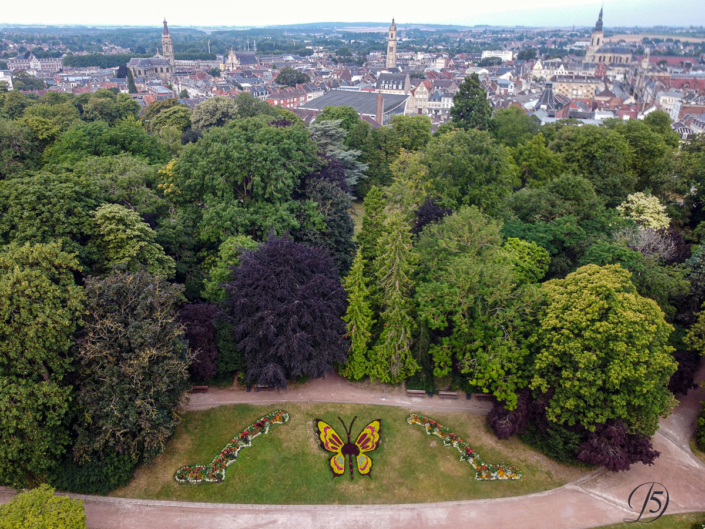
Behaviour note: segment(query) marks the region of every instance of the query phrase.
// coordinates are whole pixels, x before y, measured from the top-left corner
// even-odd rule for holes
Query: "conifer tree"
[[[131,94],[136,93],[138,92],[137,88],[135,84],[134,78],[132,73],[131,70],[128,70],[127,78],[128,92]]]
[[[488,130],[492,114],[492,108],[487,98],[487,94],[480,82],[478,74],[472,74],[461,83],[458,90],[453,99],[454,106],[450,110],[453,124],[466,130],[473,129]]]
[[[366,270],[369,271],[377,256],[377,247],[378,241],[385,230],[385,222],[387,217],[384,212],[386,205],[386,201],[381,190],[377,186],[372,186],[365,198],[363,206],[364,212],[362,228],[357,238],[363,258],[367,263]]]
[[[378,257],[374,264],[377,277],[382,309],[381,318],[383,325],[382,333],[370,355],[370,377],[384,382],[399,383],[420,369],[411,352],[412,336],[415,326],[413,315],[412,295],[415,283],[412,277],[416,258],[413,248],[410,228],[399,215],[394,215],[390,220],[385,231],[379,239],[377,247]]]
[[[358,249],[349,274],[344,280],[344,287],[347,293],[348,305],[346,314],[343,318],[347,325],[347,330],[351,345],[347,363],[343,368],[342,373],[344,377],[356,380],[361,379],[369,374],[370,366],[368,356],[368,346],[371,336],[371,327],[375,322],[370,304],[369,296],[370,292],[368,288],[364,273],[364,266],[365,262],[362,256],[361,250]]]

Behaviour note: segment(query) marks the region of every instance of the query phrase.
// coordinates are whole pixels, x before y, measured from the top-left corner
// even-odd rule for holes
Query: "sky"
[[[118,2],[99,2],[95,0],[33,0],[31,10],[23,3],[8,0],[0,11],[0,24],[61,24],[159,26],[165,16],[171,26],[257,26],[336,21],[352,22],[367,21],[387,21],[394,17],[401,28],[406,23],[427,23],[471,25],[481,24],[566,27],[594,25],[602,2],[598,0],[507,0],[497,2],[473,0],[447,0],[437,4],[423,0],[357,0],[353,1],[317,0],[295,3],[290,0],[268,0],[264,2],[236,2],[232,0],[212,0],[202,3],[185,0],[170,0],[166,2],[153,2],[141,0],[122,0]],[[605,11],[604,20],[605,26],[705,26],[704,0],[607,0],[604,4]]]

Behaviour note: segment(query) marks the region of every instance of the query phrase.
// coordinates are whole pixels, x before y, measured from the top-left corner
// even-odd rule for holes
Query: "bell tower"
[[[166,20],[165,18],[163,22],[162,47],[162,53],[164,57],[170,64],[173,68],[175,62],[172,36],[170,35]]]
[[[397,62],[397,27],[393,18],[389,31],[387,52],[386,59],[386,69],[396,68]]]

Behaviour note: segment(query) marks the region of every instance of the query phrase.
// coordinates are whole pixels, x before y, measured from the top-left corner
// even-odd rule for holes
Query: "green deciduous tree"
[[[516,258],[502,248],[501,225],[473,207],[463,207],[454,214],[445,218],[440,223],[428,225],[421,234],[417,245],[421,263],[416,297],[419,313],[430,329],[438,331],[429,348],[434,362],[434,375],[439,376],[449,374],[454,368],[469,379],[470,383],[493,393],[512,407],[516,405],[516,391],[526,384],[522,363],[528,354],[526,335],[530,329],[537,298],[535,285],[522,285],[515,268]]]
[[[202,102],[195,106],[191,115],[191,120],[192,126],[196,129],[205,130],[214,127],[221,127],[237,117],[237,105],[233,99],[223,96],[216,96]]]
[[[40,171],[34,176],[0,181],[0,241],[6,244],[12,242],[50,243],[60,241],[66,251],[78,253],[83,263],[88,265],[94,258],[86,246],[89,238],[93,231],[93,221],[90,213],[98,204],[95,184],[70,174],[55,175]]]
[[[310,139],[308,131],[301,125],[282,127],[270,126],[264,116],[237,121],[226,127],[212,130],[196,143],[185,146],[174,166],[174,183],[178,191],[176,199],[187,210],[199,227],[199,236],[203,241],[220,242],[235,234],[246,234],[260,239],[273,229],[279,233],[304,227],[300,222],[316,222],[320,217],[313,203],[293,201],[292,195],[303,177],[311,172],[317,161],[315,143]],[[301,216],[300,207],[307,209]]]
[[[94,243],[97,248],[99,256],[99,266],[104,272],[115,266],[120,266],[129,271],[134,271],[144,268],[153,274],[172,279],[175,271],[175,264],[173,259],[165,254],[163,248],[155,242],[156,234],[147,224],[142,221],[138,213],[117,204],[104,204],[95,211],[95,238]]]
[[[26,123],[16,122],[5,119],[0,119],[0,180],[12,177],[24,171],[34,169],[38,164],[40,157],[39,142],[31,128]]]
[[[657,430],[659,417],[667,414],[676,402],[666,386],[676,367],[667,341],[673,328],[665,322],[663,314],[655,302],[639,296],[630,280],[630,273],[619,266],[612,265],[603,267],[588,265],[560,280],[553,280],[543,284],[541,288],[547,299],[535,338],[537,350],[531,387],[543,393],[552,392],[546,411],[549,420],[562,425],[580,425],[591,431],[610,419],[620,419],[634,433],[650,436]]]
[[[299,84],[310,83],[310,77],[306,74],[298,71],[292,68],[287,67],[283,67],[279,72],[274,81],[278,84],[293,87]]]
[[[412,116],[396,115],[391,118],[392,129],[399,139],[399,143],[401,148],[411,151],[417,151],[424,148],[431,138],[431,121],[429,117],[425,116]]]
[[[582,175],[591,181],[598,195],[604,198],[607,205],[613,207],[621,203],[628,194],[636,191],[637,179],[632,168],[632,151],[626,139],[616,131],[604,127],[590,126],[581,127],[565,126],[558,131],[556,140],[551,143],[551,149],[561,154],[563,159],[565,168],[575,174]]]
[[[517,166],[518,166],[520,178],[523,186],[534,187],[539,187],[560,175],[562,168],[562,163],[560,155],[555,154],[546,146],[544,137],[540,132],[527,141],[513,149],[512,153]]]
[[[42,485],[32,490],[22,492],[12,499],[6,505],[0,505],[0,529],[85,529],[87,524],[82,500],[72,499],[65,496],[54,496],[54,490],[47,485]]]
[[[70,164],[88,156],[107,156],[128,153],[145,159],[153,163],[162,163],[167,161],[169,156],[165,149],[160,145],[156,137],[149,135],[144,129],[139,121],[132,118],[120,121],[112,127],[102,120],[77,125],[63,133],[57,141],[44,152],[44,162],[49,165]]]
[[[483,87],[477,74],[473,74],[465,78],[465,79],[460,85],[458,91],[453,98],[453,105],[450,112],[454,125],[460,128],[467,130],[471,129],[486,130],[489,128],[492,114],[492,108],[487,98],[487,94]]]
[[[340,126],[349,133],[361,122],[360,118],[356,110],[348,106],[343,105],[339,106],[326,106],[321,113],[317,116],[316,121],[340,121]]]
[[[340,371],[345,377],[355,380],[359,380],[370,374],[371,369],[368,345],[372,337],[371,330],[375,322],[370,304],[370,292],[367,286],[364,270],[365,261],[360,250],[358,250],[349,273],[345,278],[343,283],[347,294],[348,308],[343,319],[347,325],[348,337],[350,341],[350,351],[347,362]]]
[[[547,251],[535,243],[521,240],[516,238],[508,238],[503,247],[514,261],[514,267],[516,275],[521,283],[537,283],[542,279],[548,270],[550,261],[550,257]]]
[[[424,164],[429,168],[428,177],[432,187],[439,196],[441,205],[448,207],[457,208],[462,205],[475,205],[488,214],[493,214],[497,212],[503,199],[511,193],[515,175],[515,171],[508,149],[496,143],[487,132],[475,130],[457,130],[433,138],[427,146],[423,160]]]
[[[516,106],[511,106],[504,109],[498,109],[492,119],[490,125],[489,129],[494,139],[505,146],[515,148],[531,140],[539,131],[541,123],[539,119],[534,116],[530,116],[520,108]]]
[[[579,261],[581,265],[594,264],[601,266],[618,264],[631,273],[631,279],[640,295],[652,299],[657,302],[665,314],[667,320],[671,321],[675,315],[676,309],[675,305],[679,297],[683,296],[688,293],[689,283],[685,278],[687,274],[687,269],[681,265],[667,266],[660,263],[658,258],[650,257],[613,242],[602,241],[589,247]]]
[[[0,375],[0,483],[13,487],[20,488],[41,483],[56,465],[65,451],[70,438],[65,423],[69,408],[71,388],[63,386],[54,381],[34,382]],[[1,520],[0,527],[4,527]]]
[[[75,285],[73,274],[79,269],[75,257],[62,251],[59,243],[43,245],[9,245],[0,250],[0,483],[20,487],[40,482],[60,458],[68,441],[68,435],[64,423],[70,400],[70,388],[63,385],[62,381],[71,361],[69,352],[73,342],[72,337],[84,311],[84,297],[81,288]]]
[[[79,422],[76,426],[77,438],[73,453],[78,460],[95,457],[101,453],[128,454],[134,461],[147,460],[161,452],[180,419],[179,408],[184,401],[189,386],[188,369],[191,362],[182,326],[176,322],[176,307],[183,299],[183,286],[171,284],[164,279],[146,272],[117,272],[104,278],[90,277],[86,280],[87,313],[84,331],[78,342],[78,379],[76,385]]]
[[[222,285],[232,280],[232,268],[240,265],[240,257],[244,251],[257,249],[258,245],[251,237],[240,235],[236,235],[225,240],[219,247],[217,260],[208,272],[208,276],[204,283],[205,288],[201,295],[208,301],[213,302],[220,301],[226,298],[226,293]]]
[[[380,319],[383,327],[380,337],[370,353],[370,377],[383,382],[399,383],[416,372],[419,367],[411,352],[413,333],[416,325],[413,316],[413,295],[414,283],[413,274],[416,261],[416,256],[412,246],[410,228],[399,215],[390,217],[386,230],[379,239],[377,247],[377,257],[374,263],[381,303]]]

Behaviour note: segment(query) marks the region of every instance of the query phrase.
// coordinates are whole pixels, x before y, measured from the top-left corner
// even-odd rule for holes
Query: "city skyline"
[[[3,11],[3,24],[38,25],[151,26],[156,26],[165,16],[172,27],[259,27],[279,25],[313,23],[366,23],[396,19],[400,26],[429,24],[473,26],[480,25],[542,27],[590,27],[602,5],[600,1],[585,2],[581,0],[536,0],[530,8],[518,0],[507,0],[500,5],[466,5],[467,15],[460,10],[446,9],[435,10],[416,0],[406,1],[392,0],[384,4],[383,11],[373,0],[359,0],[354,11],[318,0],[310,2],[307,9],[293,13],[283,8],[287,5],[275,0],[265,12],[256,5],[233,5],[217,0],[206,9],[197,10],[182,0],[175,0],[166,5],[139,4],[134,0],[125,0],[118,12],[98,11],[86,0],[74,1],[69,12],[61,4],[40,0],[31,16],[21,5],[9,5]],[[681,0],[678,10],[668,9],[669,5],[663,0],[612,0],[604,4],[606,27],[664,26],[685,27],[705,25],[705,12],[700,4],[701,0]]]

